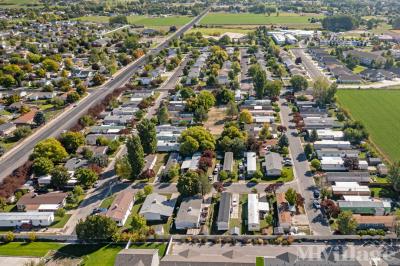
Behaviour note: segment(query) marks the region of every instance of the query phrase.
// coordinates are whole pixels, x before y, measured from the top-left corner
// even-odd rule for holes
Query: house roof
[[[5,131],[7,130],[15,127],[15,124],[10,122],[2,124],[0,126],[0,131]]]
[[[35,115],[38,111],[39,110],[33,109],[27,113],[22,115],[13,121],[15,125],[16,124],[27,124],[32,123]]]
[[[363,216],[358,214],[354,214],[353,217],[357,222],[360,225],[379,224],[383,224],[384,226],[388,228],[392,228],[394,226],[396,218],[394,218],[396,217],[391,215],[387,216],[382,216],[378,215],[372,216]]]
[[[363,182],[363,183],[372,181],[368,171],[356,171],[354,172],[330,172],[326,173],[326,178],[328,182],[335,182],[339,181],[346,182]]]
[[[185,198],[183,199],[176,217],[175,222],[177,223],[184,222],[197,223],[198,220],[200,215],[202,203],[202,197],[198,197],[194,196],[196,197],[191,197]]]
[[[280,155],[277,153],[271,152],[265,155],[265,166],[267,170],[282,170],[283,166],[282,165],[282,159]]]
[[[143,266],[152,265],[152,262],[154,258],[158,258],[158,250],[156,249],[122,249],[117,255],[114,265],[117,266],[124,266],[128,265],[133,266]]]
[[[233,152],[225,152],[224,158],[223,169],[223,170],[228,171],[232,171],[233,167]]]
[[[52,192],[44,194],[39,194],[39,195],[33,192],[31,192],[24,195],[18,200],[17,205],[24,205],[28,208],[29,206],[29,209],[37,209],[42,204],[61,204],[66,199],[68,195],[67,193],[59,192]]]
[[[231,193],[227,192],[223,192],[221,196],[220,203],[219,201],[218,217],[217,221],[220,222],[229,222],[231,207],[231,200],[232,196]]]
[[[130,206],[134,200],[134,194],[132,191],[126,190],[121,192],[120,192],[113,201],[111,205],[106,213],[106,216],[111,218],[115,220],[122,220],[125,216],[128,211]]]
[[[176,200],[169,200],[166,196],[158,194],[159,193],[153,193],[149,195],[148,195],[145,200],[141,208],[139,213],[141,214],[150,213],[156,213],[161,215],[162,216],[168,217],[172,215],[176,202]]]

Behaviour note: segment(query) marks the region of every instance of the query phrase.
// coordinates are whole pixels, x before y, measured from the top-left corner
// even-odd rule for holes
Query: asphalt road
[[[294,54],[296,58],[299,57],[303,58],[302,59],[302,63],[309,75],[312,80],[315,80],[319,78],[326,78],[324,74],[321,71],[313,62],[311,58],[305,53],[304,48],[295,48],[291,49],[291,50],[293,54]]]
[[[41,128],[22,142],[22,143],[0,158],[0,182],[18,167],[25,163],[28,159],[33,150],[34,146],[40,141],[46,138],[58,136],[61,132],[70,128],[86,113],[88,109],[96,104],[104,98],[104,97],[115,89],[124,85],[138,68],[144,64],[149,55],[154,55],[163,49],[168,46],[169,41],[182,35],[195,24],[200,21],[203,16],[207,13],[209,8],[200,15],[195,18],[190,22],[182,27],[158,46],[147,54],[140,58],[120,72],[117,76],[110,80],[104,85],[95,90],[84,99],[78,103],[76,107],[70,108],[65,111],[56,118]]]
[[[297,179],[298,187],[300,191],[298,192],[305,198],[305,208],[311,229],[314,235],[319,235],[326,236],[331,235],[330,228],[328,222],[320,210],[315,209],[312,205],[313,199],[313,190],[316,188],[304,150],[301,143],[300,137],[297,136],[297,131],[294,126],[294,123],[290,122],[291,118],[290,115],[291,111],[285,100],[282,97],[280,100],[281,110],[282,124],[288,128],[287,133],[289,143],[289,147],[294,166],[294,173]]]

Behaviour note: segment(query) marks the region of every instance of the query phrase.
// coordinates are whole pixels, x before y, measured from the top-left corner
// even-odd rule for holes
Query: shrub
[[[14,241],[15,237],[15,234],[12,232],[10,231],[6,233],[7,234],[3,236],[3,241],[7,243],[9,243],[13,241]]]
[[[29,242],[33,242],[36,241],[37,237],[35,232],[31,232],[28,234],[28,238]]]
[[[61,209],[57,209],[55,213],[54,212],[55,216],[60,217],[64,217],[66,212],[65,211],[63,208],[59,208]]]

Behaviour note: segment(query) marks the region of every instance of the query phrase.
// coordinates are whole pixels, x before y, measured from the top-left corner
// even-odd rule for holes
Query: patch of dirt
[[[226,119],[228,118],[226,114],[226,108],[224,107],[212,107],[208,113],[208,120],[204,123],[204,127],[210,131],[213,135],[219,135],[222,133]]]

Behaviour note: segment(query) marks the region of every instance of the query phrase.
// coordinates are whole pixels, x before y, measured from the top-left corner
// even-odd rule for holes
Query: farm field
[[[366,127],[370,135],[371,140],[377,145],[381,152],[392,161],[396,161],[400,160],[400,104],[400,90],[341,90],[337,92],[338,100],[341,106],[348,111],[353,119],[361,121]]]
[[[189,22],[192,18],[187,16],[179,16],[161,17],[157,17],[135,16],[128,16],[128,22],[131,24],[141,25],[149,27],[154,26],[170,26],[174,25],[176,26],[180,26],[184,25]],[[102,23],[108,23],[109,21],[109,17],[105,16],[85,16],[83,17],[77,18],[78,20],[83,21]]]
[[[216,36],[220,36],[225,33],[237,33],[246,34],[254,30],[250,29],[249,27],[248,29],[238,28],[229,27],[229,28],[222,27],[218,27],[216,28],[195,28],[188,31],[188,33],[199,32],[200,32],[204,35]]]
[[[308,14],[302,15],[290,13],[280,13],[278,17],[276,14],[272,14],[269,16],[262,14],[240,13],[241,14],[221,13],[210,13],[201,20],[200,24],[207,25],[252,25],[275,24],[283,24],[287,25],[296,24],[306,25],[308,24],[312,25],[308,20],[312,18],[322,18],[322,15],[316,14]]]

